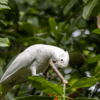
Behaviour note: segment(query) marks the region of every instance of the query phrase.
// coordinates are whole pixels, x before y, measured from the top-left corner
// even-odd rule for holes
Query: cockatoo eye
[[[60,60],[63,61],[63,59]]]

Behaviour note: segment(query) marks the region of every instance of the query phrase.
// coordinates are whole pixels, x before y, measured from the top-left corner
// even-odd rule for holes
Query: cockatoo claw
[[[41,76],[45,78],[47,77],[45,76],[41,73],[40,73],[35,76]]]

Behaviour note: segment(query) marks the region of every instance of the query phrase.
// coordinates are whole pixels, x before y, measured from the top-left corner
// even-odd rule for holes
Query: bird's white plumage
[[[37,75],[37,73],[39,73],[43,71],[48,64],[49,60],[52,58],[58,59],[62,66],[63,67],[67,67],[69,61],[69,57],[68,52],[66,52],[62,49],[57,47],[48,45],[38,44],[39,45],[34,45],[29,47],[16,57],[16,58],[9,67],[4,74],[1,79],[0,84],[3,85],[9,86],[10,85],[14,86],[15,85],[19,83],[21,83],[27,81],[29,76],[33,75]],[[61,60],[62,58],[63,60],[63,61]]]

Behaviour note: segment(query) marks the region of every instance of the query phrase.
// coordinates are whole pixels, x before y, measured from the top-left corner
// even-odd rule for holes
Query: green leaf
[[[71,0],[66,6],[63,12],[65,16],[67,14],[69,10],[73,7],[78,0]]]
[[[73,31],[75,26],[82,17],[82,15],[79,16],[73,21],[69,27],[68,32],[71,33],[73,32],[71,31]]]
[[[93,17],[94,16],[98,16],[98,15],[100,12],[100,3],[97,3],[97,4],[94,8],[92,12]]]
[[[0,38],[0,46],[2,47],[6,47],[10,46],[10,40],[9,42],[8,38]]]
[[[28,24],[29,23],[34,26],[38,28],[40,27],[39,22],[39,21],[38,17],[31,17],[33,18],[28,18],[27,22],[28,20]]]
[[[78,29],[83,29],[87,28],[87,24],[85,20],[82,18],[84,17],[80,18],[80,19],[77,24],[78,25],[76,25]]]
[[[1,92],[2,88],[1,90],[1,84],[0,86],[0,97],[2,94],[2,90]]]
[[[57,95],[61,95],[62,97],[63,93],[63,88],[60,84],[58,87],[58,84],[55,84],[47,81],[45,78],[37,76],[31,76],[33,77],[29,77],[29,81],[32,85],[34,87],[38,89],[39,90],[41,90],[45,92],[46,94],[51,93]]]
[[[13,100],[14,98],[14,96],[9,92],[6,96],[7,100]]]
[[[100,100],[100,99],[88,98],[76,98],[74,99],[71,100]]]
[[[46,39],[45,37],[45,42],[48,44],[56,44],[54,40],[55,39],[50,38],[52,37],[47,37]]]
[[[100,29],[99,28],[94,30],[91,32],[94,33],[100,34]]]
[[[80,88],[93,86],[98,80],[98,78],[90,77],[85,77],[83,78],[82,78],[75,82],[71,87],[67,88],[68,89],[74,88],[75,89]]]
[[[84,7],[83,12],[83,17],[85,20],[89,17],[92,12],[92,11],[95,6],[97,2],[97,0],[90,0],[86,6]]]
[[[33,36],[33,31],[34,33],[33,29],[33,25],[29,24],[31,23],[23,22],[22,27],[28,34],[28,36]]]
[[[83,0],[84,3],[87,3],[89,1],[87,0]]]
[[[63,87],[61,85],[55,84],[50,82],[44,81],[42,85],[43,90],[46,94],[50,94],[48,93],[52,94],[51,93],[55,95],[59,95],[62,96],[63,94]]]
[[[91,57],[87,62],[88,64],[91,63],[98,62],[100,59],[100,54],[96,56],[95,55],[92,59]]]
[[[49,22],[51,29],[55,35],[57,33],[56,28],[56,24],[55,19],[50,17],[49,20]]]
[[[63,25],[62,23],[59,23],[57,30],[57,33],[60,33],[61,29],[62,29]]]
[[[77,91],[76,92],[78,97],[86,98],[84,95]]]
[[[4,4],[8,4],[8,0],[0,0],[0,3]]]
[[[29,81],[32,85],[34,87],[38,89],[38,90],[42,90],[42,84],[44,81],[48,81],[46,79],[40,76],[31,76],[33,77],[29,77]]]
[[[95,69],[95,73],[98,73],[100,70],[100,61],[98,61],[98,63]]]
[[[100,73],[99,71],[96,75],[95,73],[95,77],[97,78],[100,77]]]
[[[82,78],[74,83],[72,86],[72,87],[77,88],[89,87],[94,85],[98,80],[97,78],[91,77],[85,77],[83,78]]]
[[[10,9],[10,7],[5,5],[1,5],[0,3],[0,10],[7,9],[11,10]]]
[[[5,24],[3,25],[7,26],[7,22],[6,24],[3,20],[0,20],[0,23]]]
[[[53,100],[54,98],[55,97],[43,96],[28,96],[24,97],[19,97],[12,100]]]

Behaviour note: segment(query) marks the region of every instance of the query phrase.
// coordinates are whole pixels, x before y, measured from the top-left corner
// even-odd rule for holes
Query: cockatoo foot
[[[40,73],[35,76],[41,76],[45,78],[47,77],[45,76],[41,73]]]

